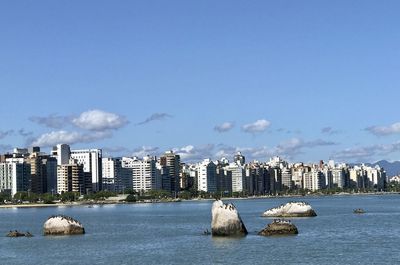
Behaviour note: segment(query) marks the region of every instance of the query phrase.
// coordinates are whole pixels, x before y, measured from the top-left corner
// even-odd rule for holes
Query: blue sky
[[[400,152],[399,82],[400,58],[399,1],[123,1],[32,1],[0,1],[0,94],[0,152],[6,152],[12,148],[39,144],[45,149],[59,142],[69,143],[74,148],[103,148],[105,154],[110,156],[160,154],[169,149],[179,152],[185,162],[207,158],[231,157],[239,149],[250,159],[266,160],[273,155],[280,155],[292,161],[313,162],[332,158],[338,161],[357,162],[373,162],[381,159],[398,160]]]

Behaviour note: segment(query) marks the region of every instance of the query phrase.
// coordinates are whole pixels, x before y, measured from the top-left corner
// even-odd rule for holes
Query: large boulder
[[[244,236],[248,233],[246,228],[242,221],[240,216],[237,210],[233,204],[225,204],[220,200],[218,200],[213,203],[212,210],[212,219],[211,228],[213,236]]]
[[[282,220],[278,219],[269,224],[261,231],[257,234],[264,236],[283,235],[289,235],[298,234],[298,230],[297,227],[288,220]]]
[[[43,227],[44,235],[69,235],[84,234],[85,230],[82,224],[76,220],[70,217],[62,215],[56,215],[58,216],[53,216],[49,217],[47,221],[45,222]]]
[[[264,212],[262,216],[267,217],[310,217],[317,216],[316,212],[315,212],[309,204],[304,202],[290,202],[283,205],[268,210]]]

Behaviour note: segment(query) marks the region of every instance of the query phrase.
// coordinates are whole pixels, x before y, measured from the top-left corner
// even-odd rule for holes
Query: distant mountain
[[[395,175],[400,175],[400,161],[397,161],[391,162],[384,160],[382,160],[372,164],[370,165],[373,166],[379,165],[379,166],[384,168],[388,177],[397,176]]]

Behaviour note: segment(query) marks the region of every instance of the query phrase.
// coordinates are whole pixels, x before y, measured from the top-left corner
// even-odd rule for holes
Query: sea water
[[[206,229],[210,230],[212,201],[191,201],[171,203],[164,203],[117,205],[60,207],[0,209],[0,264],[173,264],[355,264],[400,264],[400,195],[366,195],[362,196],[331,196],[315,197],[226,200],[235,204],[249,232],[248,236],[241,238],[221,238],[204,235]],[[311,204],[319,216],[310,218],[291,218],[292,222],[298,227],[299,234],[295,236],[265,237],[256,235],[273,219],[260,217],[265,210],[293,200],[305,201]],[[65,214],[78,220],[85,226],[86,234],[77,236],[42,236],[42,226],[48,217],[57,214]],[[10,230],[28,231],[35,235],[31,238],[9,238],[5,236]],[[357,208],[363,208],[367,213],[357,215],[352,212]]]

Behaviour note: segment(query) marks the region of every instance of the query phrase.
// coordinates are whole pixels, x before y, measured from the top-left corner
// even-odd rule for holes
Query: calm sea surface
[[[0,209],[0,264],[171,264],[365,264],[400,264],[400,195],[349,196],[307,197],[301,199],[311,204],[317,213],[318,217],[291,219],[299,230],[298,236],[278,237],[265,237],[257,236],[257,232],[266,226],[272,219],[259,217],[264,210],[292,200],[288,198],[233,200],[249,232],[248,236],[240,239],[230,238],[215,238],[201,234],[206,229],[210,229],[212,201],[199,201],[172,203],[94,206],[92,209],[85,206],[13,209]],[[42,236],[42,226],[49,215],[64,214],[78,219],[85,227],[87,234],[80,236],[46,237]],[[5,238],[8,230],[31,231],[33,238]],[[368,213],[361,215],[352,214],[354,208],[364,208]]]

